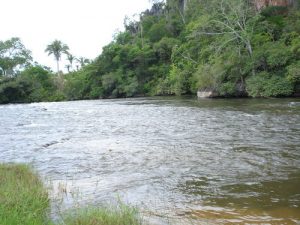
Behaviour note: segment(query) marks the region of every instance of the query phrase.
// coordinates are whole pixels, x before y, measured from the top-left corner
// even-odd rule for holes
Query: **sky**
[[[0,18],[0,40],[4,41],[13,37],[19,37],[27,49],[31,50],[34,60],[43,65],[51,67],[55,71],[56,65],[53,56],[49,56],[45,53],[45,49],[53,40],[57,39],[68,45],[72,54],[78,57],[84,57],[93,59],[101,53],[102,47],[108,44],[112,39],[114,33],[123,29],[123,23],[125,16],[133,16],[151,7],[150,0],[67,0],[0,0],[1,9]]]

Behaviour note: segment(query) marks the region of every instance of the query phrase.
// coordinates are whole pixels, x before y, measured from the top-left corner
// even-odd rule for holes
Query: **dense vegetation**
[[[166,2],[155,1],[151,9],[142,13],[138,21],[128,18],[124,20],[125,31],[115,34],[113,41],[103,48],[102,54],[92,62],[78,70],[72,70],[66,75],[53,75],[46,69],[40,66],[30,66],[12,78],[3,77],[0,81],[0,102],[22,102],[47,100],[48,101],[65,99],[69,100],[152,95],[173,95],[194,94],[199,90],[206,90],[213,91],[220,96],[229,97],[233,96],[276,97],[290,96],[299,92],[300,76],[300,8],[268,7],[258,12],[248,0],[189,0],[187,5],[183,8],[182,1],[170,0]]]

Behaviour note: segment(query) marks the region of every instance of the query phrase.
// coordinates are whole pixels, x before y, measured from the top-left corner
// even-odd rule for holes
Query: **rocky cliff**
[[[298,0],[249,0],[253,3],[257,10],[260,10],[266,7],[271,6],[277,6],[290,7],[294,7],[298,5],[300,1]],[[181,10],[182,11],[184,12],[186,10],[189,0],[178,0],[179,6]]]
[[[281,6],[286,7],[295,6],[297,4],[297,0],[253,0],[256,8],[259,10],[261,10],[263,8],[270,6]]]

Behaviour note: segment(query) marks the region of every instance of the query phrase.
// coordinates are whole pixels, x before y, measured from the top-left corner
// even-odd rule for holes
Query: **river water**
[[[118,198],[127,203],[138,207],[146,221],[151,224],[300,224],[300,99],[216,99],[199,100],[192,98],[183,98],[149,98],[127,99],[5,105],[0,106],[0,162],[20,162],[31,163],[44,179],[50,182],[53,187],[52,198],[62,192],[63,197],[60,208],[72,207],[76,204],[103,204]]]

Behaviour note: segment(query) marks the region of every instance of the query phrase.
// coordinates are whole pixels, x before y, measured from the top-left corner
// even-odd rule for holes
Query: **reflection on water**
[[[56,188],[52,193],[63,192],[66,196],[62,207],[69,207],[74,204],[73,197],[80,193],[80,204],[99,204],[115,199],[119,196],[127,202],[139,207],[149,222],[155,224],[239,224],[243,223],[254,224],[300,224],[300,99],[233,99],[200,100],[189,98],[142,98],[136,99],[85,101],[54,103],[39,103],[23,105],[0,105],[0,162],[31,162],[43,176],[51,181]]]

